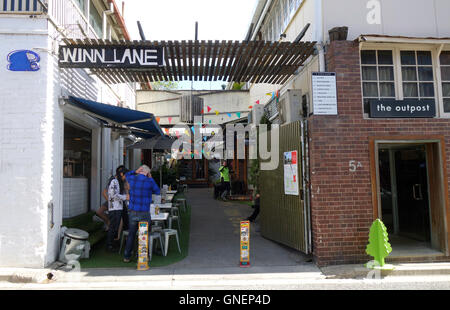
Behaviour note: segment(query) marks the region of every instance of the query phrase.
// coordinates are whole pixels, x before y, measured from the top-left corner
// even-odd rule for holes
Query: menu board
[[[149,269],[148,262],[148,222],[139,222],[138,243],[138,259],[137,270],[147,270]]]
[[[336,73],[328,72],[312,72],[312,81],[313,103],[313,115],[337,115],[337,102],[336,79]]]
[[[250,265],[250,251],[249,247],[250,235],[250,222],[248,221],[241,221],[240,224],[240,267],[249,267]]]

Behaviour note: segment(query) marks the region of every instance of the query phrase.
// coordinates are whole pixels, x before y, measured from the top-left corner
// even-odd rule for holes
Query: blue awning
[[[124,125],[130,128],[131,132],[134,128],[146,131],[147,133],[139,133],[147,136],[164,135],[154,115],[153,114],[121,107],[104,104],[86,99],[69,96],[69,102],[75,106],[93,114],[93,116],[115,123],[119,125]],[[134,132],[139,132],[135,130]]]

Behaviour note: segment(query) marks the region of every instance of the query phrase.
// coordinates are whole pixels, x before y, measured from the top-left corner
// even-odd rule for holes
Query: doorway
[[[378,213],[386,227],[389,234],[389,239],[393,249],[392,256],[399,256],[442,255],[446,250],[445,202],[442,179],[442,169],[440,164],[439,149],[439,143],[412,143],[377,143],[378,166],[377,171],[378,195]]]

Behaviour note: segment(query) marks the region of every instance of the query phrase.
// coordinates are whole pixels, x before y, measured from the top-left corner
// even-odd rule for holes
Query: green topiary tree
[[[386,227],[380,219],[376,219],[373,223],[370,229],[369,236],[369,244],[367,245],[366,252],[369,255],[374,257],[374,260],[378,262],[380,267],[385,265],[384,259],[391,253],[392,249],[390,244],[388,241],[388,235]]]

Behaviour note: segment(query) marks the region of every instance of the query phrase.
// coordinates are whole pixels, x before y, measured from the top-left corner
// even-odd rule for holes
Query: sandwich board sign
[[[147,270],[149,269],[148,262],[148,222],[139,222],[138,244],[138,259],[137,270]]]
[[[250,242],[250,225],[249,221],[241,221],[240,224],[240,267],[250,267],[250,250],[249,246]]]

